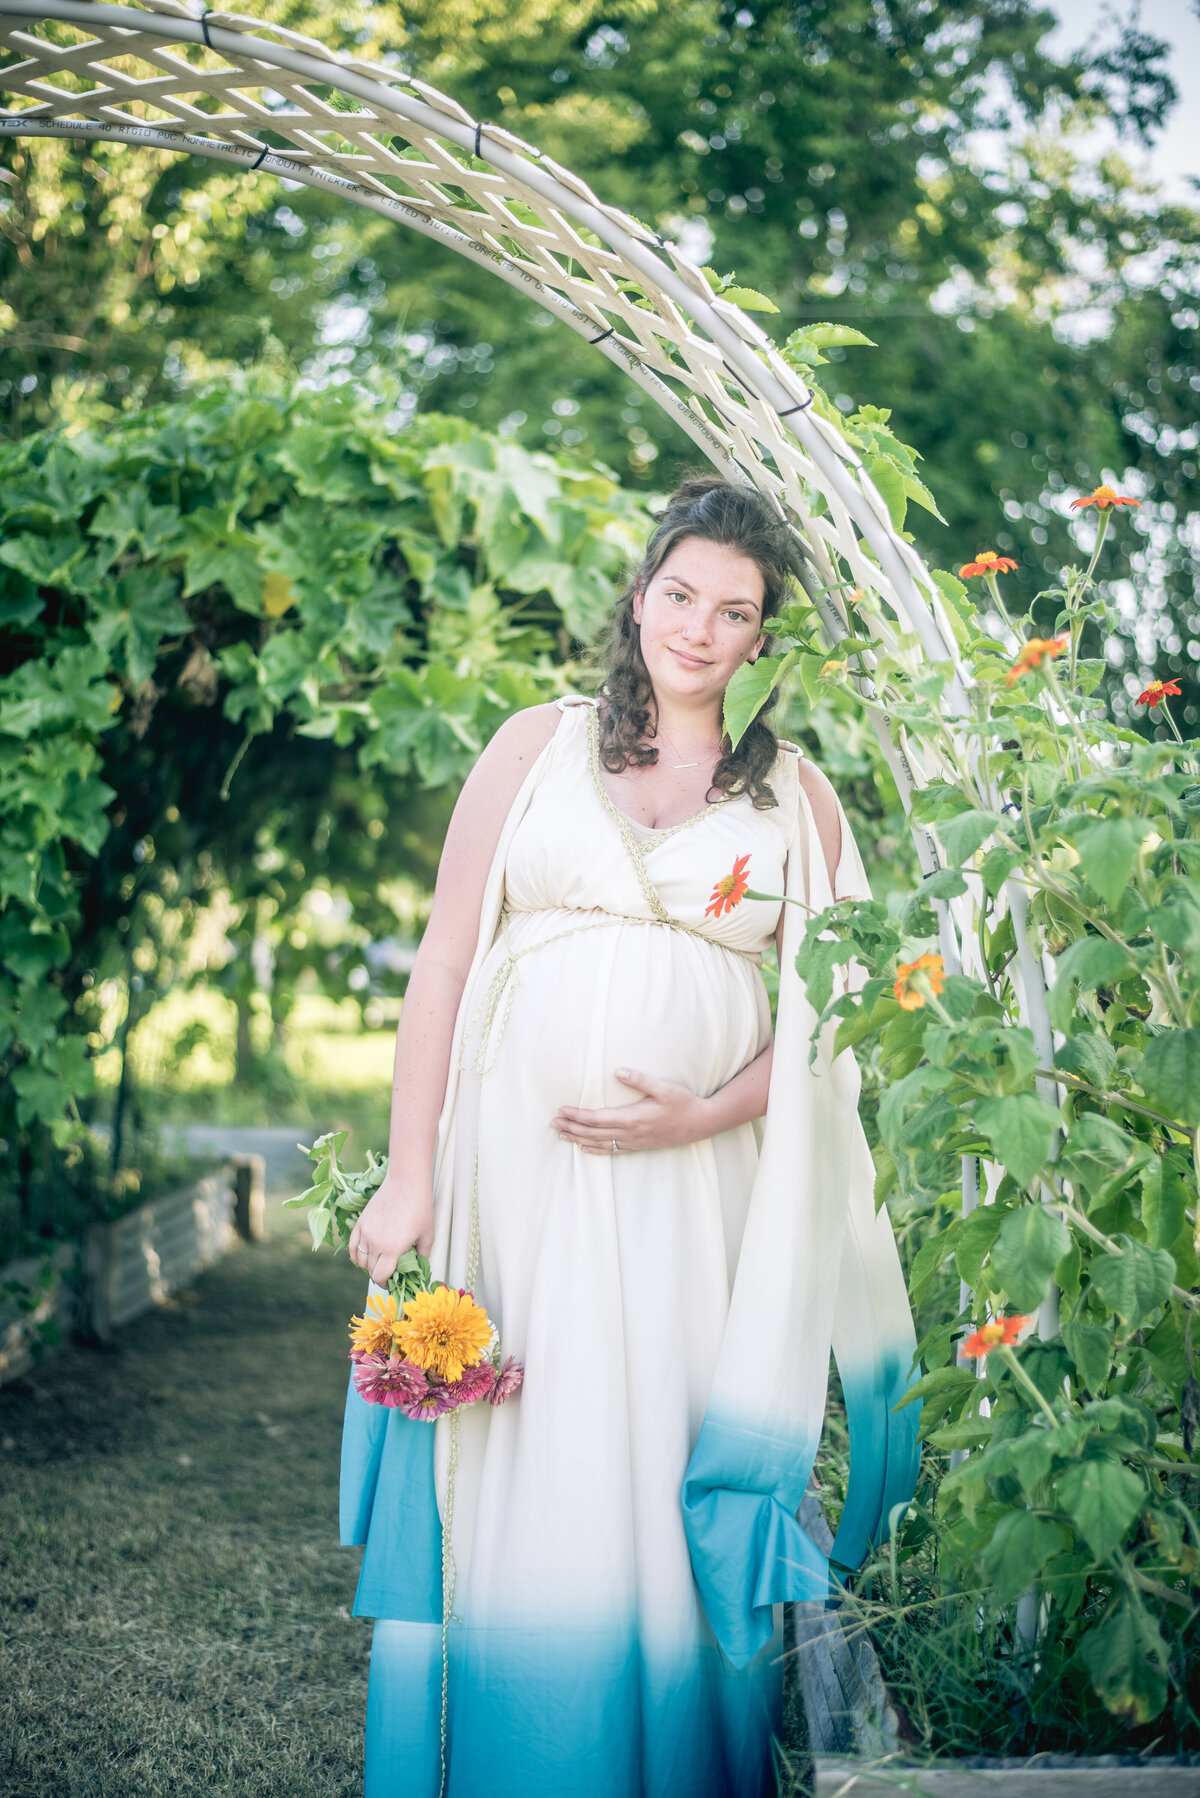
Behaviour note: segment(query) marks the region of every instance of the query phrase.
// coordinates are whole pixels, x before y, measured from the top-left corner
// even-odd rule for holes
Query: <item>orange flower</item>
[[[1150,683],[1137,699],[1136,704],[1146,705],[1152,709],[1169,696],[1181,696],[1181,689],[1177,682],[1156,680]]]
[[[1071,501],[1071,509],[1082,509],[1093,505],[1101,510],[1116,506],[1127,506],[1140,507],[1141,502],[1135,498],[1118,494],[1111,486],[1102,484],[1095,489],[1091,495]]]
[[[903,1009],[911,1011],[925,1007],[927,994],[939,994],[943,991],[945,982],[943,958],[937,954],[926,953],[910,964],[901,964],[893,989],[896,1000]]]
[[[750,858],[749,853],[735,860],[731,873],[718,879],[705,912],[705,916],[719,917],[730,912],[740,903],[748,888],[748,879],[745,872]]]
[[[989,550],[978,552],[976,560],[962,566],[959,571],[959,578],[967,579],[978,576],[1017,570],[1018,563],[1011,558],[1003,557]]]
[[[1005,676],[1005,686],[1010,686],[1025,672],[1039,666],[1044,659],[1052,659],[1058,656],[1069,642],[1069,635],[1064,634],[1054,639],[1031,638],[1025,644],[1016,660]]]
[[[1012,1346],[1018,1340],[1021,1330],[1032,1320],[1029,1316],[1014,1314],[1007,1317],[989,1320],[964,1341],[962,1351],[967,1357],[981,1359],[993,1348]]]

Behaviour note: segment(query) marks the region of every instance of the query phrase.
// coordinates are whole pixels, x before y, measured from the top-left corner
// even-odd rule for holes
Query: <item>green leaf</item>
[[[984,887],[989,896],[995,898],[1013,870],[1023,860],[1020,852],[1007,849],[998,844],[985,855],[980,866]]]
[[[1148,1497],[1143,1479],[1122,1463],[1106,1456],[1077,1463],[1062,1470],[1055,1480],[1055,1499],[1060,1508],[1067,1512],[1098,1561],[1105,1562],[1122,1542]]]
[[[725,289],[719,297],[740,308],[745,311],[755,311],[767,313],[778,313],[779,309],[771,299],[757,290],[742,286],[735,285]]]
[[[1012,1602],[1021,1596],[1049,1559],[1069,1547],[1069,1538],[1062,1526],[1040,1517],[1027,1510],[1019,1510],[1002,1517],[990,1540],[979,1553],[978,1560],[981,1569],[1003,1603]]]
[[[1145,820],[1113,818],[1109,819],[1090,819],[1072,824],[1070,835],[1078,848],[1080,869],[1095,893],[1110,907],[1116,905],[1128,884],[1141,842],[1149,827]]]
[[[735,750],[746,731],[779,682],[799,658],[799,652],[793,649],[780,656],[759,656],[755,662],[743,662],[734,672],[726,687],[724,699],[724,727]]]
[[[996,814],[977,810],[970,810],[938,823],[936,827],[948,863],[958,866],[967,861],[1000,824],[1001,820]]]
[[[981,1099],[976,1102],[973,1115],[975,1124],[991,1145],[995,1156],[1009,1171],[1020,1186],[1026,1187],[1040,1171],[1050,1154],[1059,1116],[1035,1093],[1020,1093],[999,1097]]]
[[[876,455],[865,458],[866,470],[887,507],[892,526],[897,531],[903,531],[907,508],[907,496],[905,480],[900,470],[888,459]]]
[[[925,1439],[933,1446],[947,1451],[966,1450],[979,1447],[988,1441],[994,1428],[994,1420],[989,1417],[973,1417],[961,1419],[929,1433]]]
[[[1122,1592],[1103,1622],[1084,1636],[1078,1652],[1106,1709],[1129,1725],[1143,1725],[1158,1717],[1167,1702],[1167,1650],[1157,1626],[1140,1601]]]
[[[1167,1030],[1151,1042],[1137,1071],[1137,1077],[1150,1103],[1171,1117],[1193,1128],[1200,1125],[1200,1030],[1193,1028]]]
[[[1073,1015],[1077,992],[1111,984],[1128,965],[1128,955],[1120,945],[1099,936],[1085,936],[1070,945],[1055,962],[1054,984],[1048,996],[1051,1021],[1055,1028],[1065,1031]]]
[[[991,1271],[1014,1305],[1022,1312],[1033,1312],[1045,1298],[1055,1266],[1070,1245],[1070,1234],[1062,1219],[1046,1207],[1038,1204],[1023,1204],[1006,1216],[990,1258]]]
[[[1062,1325],[1062,1337],[1073,1364],[1085,1388],[1092,1393],[1101,1392],[1107,1380],[1111,1364],[1114,1341],[1114,1331],[1071,1318]]]
[[[1119,1256],[1108,1252],[1097,1253],[1089,1267],[1089,1288],[1131,1328],[1136,1328],[1143,1319],[1169,1298],[1176,1271],[1174,1259],[1165,1249],[1150,1249],[1127,1235],[1118,1239],[1122,1251]]]
[[[853,327],[841,323],[821,322],[803,326],[791,335],[789,342],[799,339],[818,348],[863,346],[868,347],[877,347],[873,341]]]
[[[1186,1224],[1189,1192],[1173,1163],[1165,1157],[1159,1157],[1142,1171],[1142,1217],[1152,1248],[1169,1250],[1176,1243]]]
[[[944,868],[936,871],[926,879],[918,890],[918,897],[929,899],[946,899],[958,896],[968,890],[965,878],[957,868]]]
[[[1107,1118],[1097,1113],[1085,1113],[1075,1120],[1059,1163],[1060,1171],[1084,1200],[1085,1208],[1116,1175],[1128,1172],[1145,1163],[1153,1152],[1148,1146]]]
[[[1002,1225],[1006,1213],[996,1205],[980,1205],[964,1219],[957,1233],[954,1246],[956,1263],[961,1279],[973,1288],[979,1284],[983,1261],[990,1250]]]
[[[1116,1049],[1106,1036],[1097,1031],[1083,1031],[1067,1039],[1055,1052],[1055,1066],[1066,1072],[1072,1073],[1094,1085],[1103,1088],[1108,1086],[1116,1067]]]

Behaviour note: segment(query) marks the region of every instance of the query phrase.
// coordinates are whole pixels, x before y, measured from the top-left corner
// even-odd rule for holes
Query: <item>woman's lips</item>
[[[694,668],[708,667],[709,663],[705,660],[692,656],[685,652],[672,648],[671,653],[687,667]]]

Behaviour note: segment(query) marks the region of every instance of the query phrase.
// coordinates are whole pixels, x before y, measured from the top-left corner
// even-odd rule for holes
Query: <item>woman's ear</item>
[[[632,615],[635,622],[640,624],[642,615],[645,588],[642,580],[635,581],[632,603]]]

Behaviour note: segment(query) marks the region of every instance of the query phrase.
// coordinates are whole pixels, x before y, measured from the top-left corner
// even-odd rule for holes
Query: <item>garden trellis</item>
[[[676,245],[597,197],[580,178],[501,128],[473,118],[456,102],[397,68],[338,55],[312,39],[247,16],[215,11],[198,14],[171,0],[121,7],[80,0],[3,0],[0,29],[9,60],[1,75],[0,135],[101,140],[201,156],[333,194],[406,226],[486,268],[586,340],[658,404],[721,473],[767,494],[793,527],[803,560],[803,584],[820,615],[829,647],[866,636],[918,678],[924,667],[950,666],[943,707],[967,722],[971,678],[959,661],[953,627],[936,582],[899,530],[857,453],[832,419],[813,406],[813,393],[753,320],[719,294]],[[1009,880],[1007,898],[1017,950],[1016,981],[1043,1069],[1054,1064],[1043,970],[1025,935],[1026,889]],[[936,750],[874,711],[871,718],[907,809],[916,790],[945,774]],[[935,899],[942,955],[949,970],[976,970],[975,882],[961,897]],[[941,866],[935,834],[915,825],[917,856],[926,877]],[[852,676],[869,699],[876,651],[850,647]],[[963,1209],[979,1202],[979,1162],[965,1157]]]

